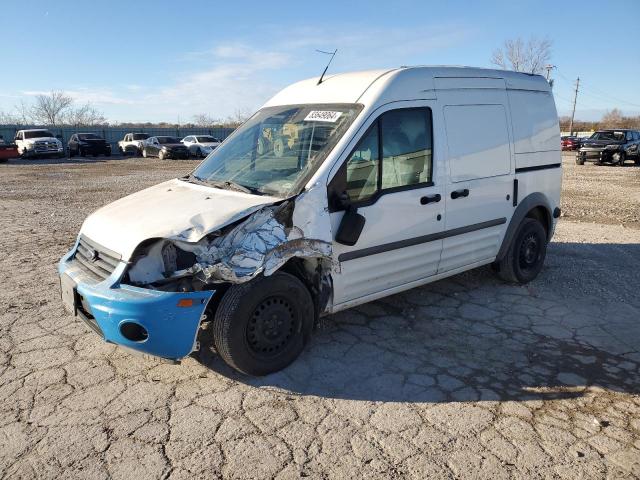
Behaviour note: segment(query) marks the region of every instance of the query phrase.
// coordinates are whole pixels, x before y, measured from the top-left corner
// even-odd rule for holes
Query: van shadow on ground
[[[640,263],[640,245],[555,243],[550,246],[546,267],[540,279],[525,287],[504,285],[485,267],[328,317],[298,360],[281,372],[261,378],[253,378],[238,374],[223,363],[215,352],[205,347],[197,356],[202,363],[221,374],[252,386],[269,386],[301,394],[333,398],[379,401],[429,402],[550,399],[580,396],[588,385],[636,394],[640,392],[640,307],[618,301],[621,280],[631,287]],[[202,345],[210,345],[210,328],[200,338]],[[612,278],[610,268],[618,268],[619,274]]]

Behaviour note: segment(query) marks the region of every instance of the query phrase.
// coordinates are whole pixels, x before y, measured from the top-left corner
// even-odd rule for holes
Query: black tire
[[[78,148],[78,156],[83,157],[85,157],[85,153],[82,148]]]
[[[617,155],[618,155],[618,159],[616,163],[619,166],[624,166],[624,163],[626,159],[626,155],[625,152],[618,152]]]
[[[112,153],[109,149],[108,151],[106,151],[104,155],[107,157],[110,157]]]
[[[68,158],[72,158],[74,156],[74,152],[73,151],[69,146],[68,151]]]
[[[579,158],[581,157],[576,156],[576,164],[579,165],[584,165],[584,159]]]
[[[233,285],[225,292],[216,311],[213,323],[213,337],[216,350],[223,360],[231,367],[245,374],[259,376],[279,371],[294,361],[300,354],[311,332],[314,316],[313,300],[308,290],[300,280],[290,274],[279,272],[269,277],[259,277],[247,283]]]
[[[158,152],[158,157],[160,160],[164,160],[165,159],[165,155],[163,151],[161,149],[159,153]]]
[[[142,149],[142,150],[141,154],[143,158],[147,158],[147,153],[146,149]]]
[[[531,218],[525,218],[520,225],[504,258],[497,263],[497,272],[499,277],[507,282],[514,283],[524,284],[529,282],[536,278],[542,268],[546,254],[547,240],[545,229],[538,220]]]

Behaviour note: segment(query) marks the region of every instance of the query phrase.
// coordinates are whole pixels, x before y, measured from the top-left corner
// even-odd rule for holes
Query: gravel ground
[[[62,313],[55,267],[59,257],[70,247],[85,216],[100,206],[123,195],[187,172],[195,163],[134,159],[102,161],[11,162],[0,166],[0,267],[6,276],[0,294],[0,478],[219,478],[330,478],[382,477],[445,478],[640,478],[640,301],[636,296],[640,263],[640,167],[575,166],[571,156],[564,160],[563,214],[541,276],[526,287],[503,285],[485,267],[330,317],[298,361],[281,373],[258,379],[241,376],[228,369],[208,347],[176,366],[131,354],[101,341],[83,325]],[[205,329],[201,341],[206,345],[211,333]]]

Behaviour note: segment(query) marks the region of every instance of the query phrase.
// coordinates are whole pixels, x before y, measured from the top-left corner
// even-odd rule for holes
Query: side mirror
[[[337,203],[346,209],[337,231],[335,238],[336,242],[349,246],[352,246],[356,244],[362,232],[367,219],[362,215],[357,213],[357,208],[352,205],[348,193],[343,191],[336,200]]]
[[[365,224],[366,218],[360,214],[358,214],[356,208],[350,207],[345,213],[338,228],[335,240],[339,243],[349,246],[352,246],[356,244],[361,234]]]

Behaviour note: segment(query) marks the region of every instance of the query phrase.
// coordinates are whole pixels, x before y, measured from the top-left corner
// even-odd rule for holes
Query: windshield
[[[89,133],[85,134],[78,134],[78,139],[81,140],[95,139],[99,140],[102,139],[101,137],[95,134]]]
[[[180,140],[174,137],[160,136],[156,137],[159,143],[162,144],[175,144],[180,143]]]
[[[590,138],[596,140],[621,141],[624,140],[625,136],[624,132],[618,131],[603,131],[601,132],[595,132]]]
[[[149,138],[149,135],[147,134],[142,133],[140,134],[133,134],[133,140],[145,140]]]
[[[40,131],[28,131],[24,132],[24,138],[26,139],[37,138],[54,137],[54,136],[51,132],[43,130],[38,130]]]
[[[219,140],[211,136],[197,136],[197,142],[201,143],[218,142],[219,142]]]
[[[229,182],[258,193],[287,197],[299,190],[322,162],[344,133],[363,107],[355,104],[323,104],[319,105],[306,105],[269,107],[259,111],[210,154],[196,169],[193,174],[196,179],[210,183]]]

